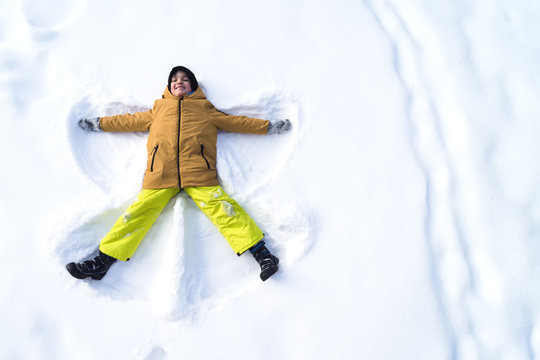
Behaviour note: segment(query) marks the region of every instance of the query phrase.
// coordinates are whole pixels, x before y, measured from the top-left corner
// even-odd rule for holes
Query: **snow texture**
[[[418,0],[310,1],[168,1],[6,0],[0,13],[0,142],[3,146],[0,218],[3,235],[0,244],[2,279],[0,294],[0,359],[452,359],[534,359],[540,357],[540,260],[540,212],[539,77],[540,47],[539,4],[529,1],[476,0],[447,2]],[[258,265],[248,254],[238,257],[193,201],[183,192],[171,200],[130,261],[115,263],[103,281],[75,280],[64,269],[65,263],[94,256],[99,242],[139,193],[146,162],[146,133],[97,133],[80,130],[77,119],[147,110],[161,96],[171,67],[185,65],[194,71],[209,100],[223,112],[274,120],[291,119],[291,132],[270,136],[222,133],[218,137],[218,169],[224,190],[247,210],[267,235],[267,246],[280,257],[280,271],[263,284],[258,277]]]

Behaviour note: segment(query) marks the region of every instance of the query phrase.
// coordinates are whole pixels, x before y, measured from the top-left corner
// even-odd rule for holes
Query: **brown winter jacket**
[[[173,188],[181,188],[191,186],[213,186],[219,184],[216,169],[217,147],[216,145],[218,130],[266,135],[269,121],[241,116],[227,115],[217,110],[206,98],[200,86],[196,91],[180,98],[172,95],[167,87],[161,99],[156,100],[152,109],[145,112],[104,117],[100,118],[100,126],[102,130],[110,132],[143,131],[149,130],[147,145],[148,155],[147,166],[143,183],[143,189]]]

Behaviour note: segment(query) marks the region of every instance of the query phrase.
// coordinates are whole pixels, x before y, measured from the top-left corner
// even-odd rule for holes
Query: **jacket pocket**
[[[210,164],[206,157],[205,158],[204,151],[204,145],[202,144],[200,145],[201,151],[201,155],[205,161],[207,165],[207,169],[210,169]]]
[[[158,148],[159,145],[156,145],[153,150],[152,157],[151,165],[150,167],[150,171],[153,172],[153,170],[155,158]]]

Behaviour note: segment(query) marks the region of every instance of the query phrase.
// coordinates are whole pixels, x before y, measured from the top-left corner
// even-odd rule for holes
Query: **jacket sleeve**
[[[139,112],[132,114],[126,114],[101,117],[100,120],[100,126],[103,131],[108,132],[121,132],[148,131],[152,124],[156,107],[156,103],[155,101],[153,109],[143,112]]]
[[[259,134],[267,134],[269,121],[245,116],[229,115],[222,112],[212,107],[210,114],[216,127],[221,130],[232,132]]]

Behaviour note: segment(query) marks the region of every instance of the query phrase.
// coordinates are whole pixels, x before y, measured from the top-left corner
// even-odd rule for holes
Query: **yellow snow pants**
[[[99,248],[102,252],[117,259],[125,261],[130,259],[140,243],[166,205],[182,189],[174,188],[166,189],[143,189],[135,201],[116,222],[107,235],[102,239]],[[218,229],[235,252],[240,255],[261,240],[264,236],[262,231],[245,211],[232,199],[225,193],[221,186],[211,186],[207,187],[187,187],[183,189],[194,201],[197,206],[205,213]]]

